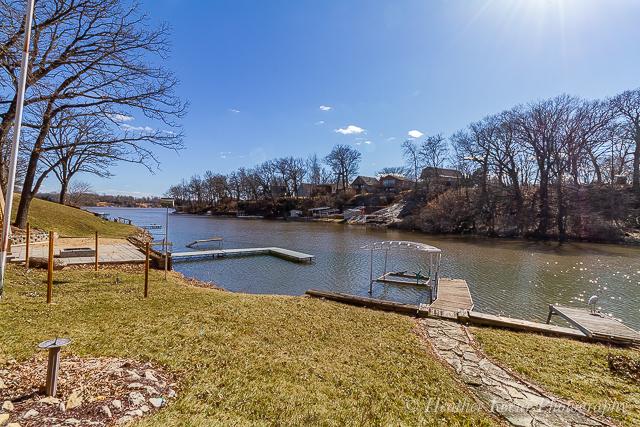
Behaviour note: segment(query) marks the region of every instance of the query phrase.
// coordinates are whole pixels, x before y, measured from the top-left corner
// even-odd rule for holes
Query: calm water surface
[[[298,264],[268,256],[175,262],[174,269],[188,276],[216,283],[230,290],[242,292],[299,295],[312,288],[367,295],[369,271],[369,252],[361,249],[367,243],[383,240],[411,240],[430,244],[443,249],[442,276],[466,279],[469,284],[477,310],[533,320],[546,320],[548,303],[562,303],[586,307],[586,300],[596,292],[600,295],[599,305],[603,311],[623,320],[632,327],[640,328],[640,248],[615,245],[573,243],[560,246],[554,243],[541,243],[487,239],[448,238],[393,230],[373,230],[358,226],[319,223],[229,219],[184,215],[169,215],[169,238],[174,244],[173,251],[189,250],[184,246],[194,240],[217,236],[224,237],[224,248],[276,246],[316,255],[314,264]],[[104,208],[89,209],[132,219],[136,225],[164,224],[164,209]],[[375,284],[374,297],[413,303],[424,302],[429,294],[411,287]],[[389,270],[428,271],[428,261],[423,254],[403,251],[389,254]],[[382,272],[383,260],[381,256],[374,261],[377,274]]]

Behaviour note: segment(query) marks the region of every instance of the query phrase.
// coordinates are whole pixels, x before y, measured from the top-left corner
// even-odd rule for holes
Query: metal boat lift
[[[437,298],[437,293],[442,252],[439,248],[419,242],[403,241],[381,241],[372,243],[362,247],[361,249],[370,250],[370,277],[369,294],[372,294],[374,282],[416,286],[429,288],[431,302]],[[404,271],[387,271],[389,251],[410,250],[423,252],[429,256],[429,271],[427,275],[422,275],[420,272],[411,274]],[[381,276],[374,278],[373,266],[374,262],[373,257],[375,251],[384,251],[384,270]]]

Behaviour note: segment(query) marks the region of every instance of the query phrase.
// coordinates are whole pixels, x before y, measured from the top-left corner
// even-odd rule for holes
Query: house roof
[[[379,183],[378,179],[374,177],[364,176],[358,176],[352,183],[352,185],[356,183],[356,181],[361,181],[365,184],[367,185],[374,186],[378,185]]]
[[[429,176],[435,176],[445,178],[462,178],[462,173],[456,169],[440,168],[429,167],[425,167],[421,174],[422,177]]]
[[[408,178],[400,175],[392,174],[387,174],[380,177],[381,181],[382,180],[386,179],[391,178],[401,181],[412,181]]]

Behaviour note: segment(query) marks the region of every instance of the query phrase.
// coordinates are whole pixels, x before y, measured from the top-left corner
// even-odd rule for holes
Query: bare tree
[[[329,154],[325,158],[325,162],[334,174],[336,184],[338,188],[344,191],[348,188],[352,176],[356,175],[359,169],[359,165],[362,155],[358,150],[346,145],[336,145]]]
[[[93,192],[92,186],[88,183],[83,181],[75,181],[69,186],[68,196],[68,200],[70,205],[75,206],[83,206],[89,198],[88,196]]]
[[[153,28],[139,12],[136,5],[120,0],[41,0],[36,6],[32,39],[32,60],[29,65],[29,86],[25,103],[25,127],[31,129],[31,134],[24,138],[31,143],[24,145],[27,165],[20,202],[17,210],[16,225],[25,226],[30,203],[51,168],[39,169],[48,134],[58,117],[72,110],[111,122],[120,142],[127,145],[131,155],[137,157],[137,161],[151,168],[158,163],[153,151],[156,147],[175,149],[181,148],[181,135],[180,131],[129,126],[118,121],[125,114],[140,114],[166,128],[177,128],[174,119],[184,114],[185,106],[172,92],[178,81],[163,68],[150,65],[150,61],[154,56],[164,60],[167,50],[168,27]],[[0,80],[4,80],[0,87],[4,93],[0,105],[5,107],[0,124],[0,142],[5,141],[15,114],[15,79],[18,63],[15,59],[19,48],[13,40],[21,37],[21,23],[12,21],[3,27],[0,36],[7,50],[2,59]],[[20,16],[15,11],[16,3],[9,0],[1,0],[0,8],[5,16]]]
[[[623,127],[626,139],[633,142],[632,188],[636,194],[640,195],[640,88],[626,91],[614,97],[610,102],[613,109],[618,115]]]
[[[402,149],[403,157],[406,163],[408,169],[411,171],[414,182],[414,189],[417,189],[418,181],[423,165],[423,158],[421,155],[420,148],[417,143],[413,140],[405,140],[402,145]]]
[[[446,139],[440,134],[435,134],[437,135],[427,137],[421,144],[420,147],[419,154],[423,164],[435,168],[442,168],[449,154]]]

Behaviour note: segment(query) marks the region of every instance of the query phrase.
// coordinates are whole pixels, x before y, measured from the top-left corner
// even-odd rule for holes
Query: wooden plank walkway
[[[640,343],[640,333],[625,325],[621,322],[612,318],[599,313],[593,314],[587,309],[576,308],[550,304],[549,309],[548,324],[550,322],[552,315],[558,315],[566,320],[577,328],[590,338],[620,343]]]
[[[325,291],[313,289],[309,289],[305,293],[311,297],[320,298],[347,304],[386,311],[390,311],[415,316],[419,314],[419,306],[411,304],[406,304],[385,300],[367,297],[363,297],[344,293]]]
[[[137,247],[125,240],[121,239],[110,239],[106,238],[99,241],[98,260],[100,264],[130,264],[143,263],[145,259],[145,255]],[[61,238],[54,241],[54,256],[62,265],[76,265],[93,264],[95,261],[95,256],[87,256],[67,258],[59,258],[62,249],[77,248],[81,247],[93,249],[95,244],[94,240],[90,238]],[[45,242],[41,243],[33,244],[30,247],[30,258],[48,258],[48,244]],[[25,259],[25,245],[20,246],[14,245],[12,248],[12,257],[11,262],[18,263],[24,263]]]
[[[547,335],[567,336],[573,338],[583,339],[587,337],[584,333],[579,330],[571,328],[541,323],[514,318],[493,315],[476,311],[468,311],[467,314],[469,322],[477,325],[497,327],[513,330],[520,331],[540,333]]]
[[[184,260],[202,258],[213,258],[233,256],[270,255],[296,262],[311,262],[316,258],[312,255],[286,249],[275,247],[265,247],[263,248],[249,248],[223,249],[196,251],[182,252],[175,252],[171,254],[172,259],[177,261]]]
[[[474,306],[472,298],[466,281],[461,279],[440,278],[438,284],[436,298],[433,303],[428,306],[429,310],[443,317],[449,317],[456,318],[458,313],[472,310]]]

